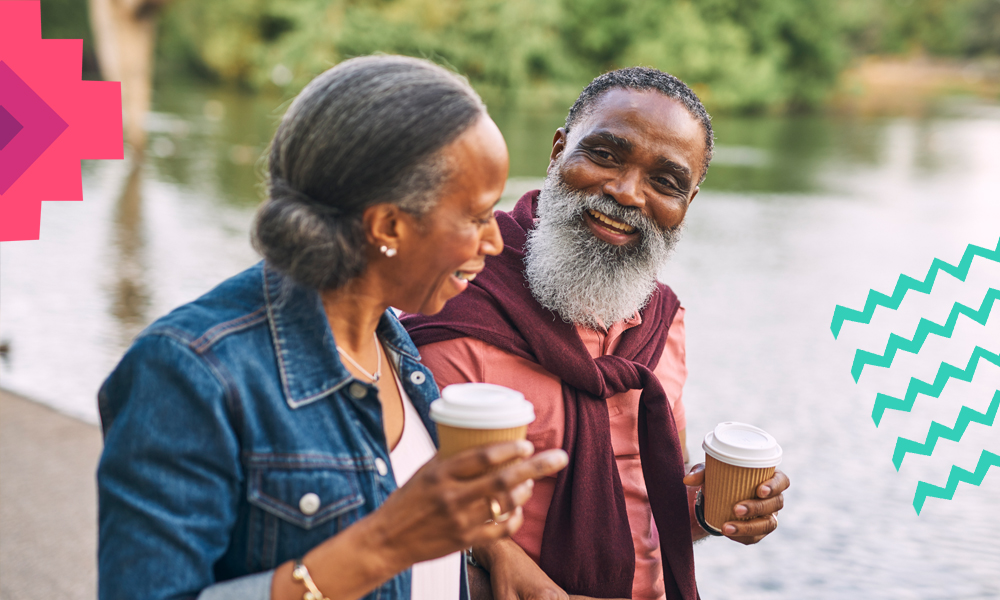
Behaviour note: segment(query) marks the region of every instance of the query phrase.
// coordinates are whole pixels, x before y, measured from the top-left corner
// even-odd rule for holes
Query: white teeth
[[[455,277],[459,279],[468,281],[470,282],[474,280],[477,274],[473,273],[468,273],[457,271],[455,273]]]
[[[588,209],[587,212],[594,218],[605,224],[609,225],[611,228],[616,229],[625,233],[632,233],[635,229],[631,226],[621,222],[614,220],[599,212],[592,209]]]

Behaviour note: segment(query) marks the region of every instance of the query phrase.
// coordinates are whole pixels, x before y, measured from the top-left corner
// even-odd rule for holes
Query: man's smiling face
[[[681,103],[657,91],[611,89],[595,100],[589,111],[572,123],[569,135],[561,128],[555,136],[548,175],[538,200],[536,226],[528,235],[525,272],[531,291],[541,305],[558,313],[565,320],[599,329],[630,317],[646,305],[657,284],[657,273],[669,256],[690,202],[694,198],[705,162],[706,131]]]
[[[663,230],[676,229],[682,222],[690,203],[698,192],[705,156],[705,134],[701,124],[679,101],[653,90],[612,89],[603,94],[567,133],[563,128],[555,134],[549,170],[558,169],[557,175],[567,187],[591,195],[604,195],[624,207],[634,207]],[[641,234],[631,226],[591,208],[580,215],[597,238],[614,245],[633,244]]]

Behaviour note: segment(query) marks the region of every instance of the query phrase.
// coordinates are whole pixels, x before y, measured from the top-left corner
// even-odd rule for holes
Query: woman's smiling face
[[[503,250],[503,242],[493,212],[506,184],[509,162],[506,146],[500,130],[485,113],[470,127],[441,151],[448,168],[447,180],[443,184],[438,202],[427,214],[418,219],[406,215],[400,232],[397,256],[388,260],[395,282],[392,305],[406,312],[432,314],[442,310],[446,302],[466,289],[469,281],[484,268],[486,255],[497,255]]]

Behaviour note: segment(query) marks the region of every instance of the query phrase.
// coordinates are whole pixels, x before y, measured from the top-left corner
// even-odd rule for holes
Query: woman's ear
[[[400,245],[401,224],[400,219],[402,212],[398,206],[386,203],[381,203],[368,207],[363,214],[363,225],[365,229],[366,239],[370,246],[379,251],[384,255],[391,249],[394,255]]]

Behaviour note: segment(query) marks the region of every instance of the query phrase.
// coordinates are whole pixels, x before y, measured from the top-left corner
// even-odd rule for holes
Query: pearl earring
[[[389,258],[394,257],[397,253],[397,249],[388,247],[384,245],[379,249],[382,254]]]

